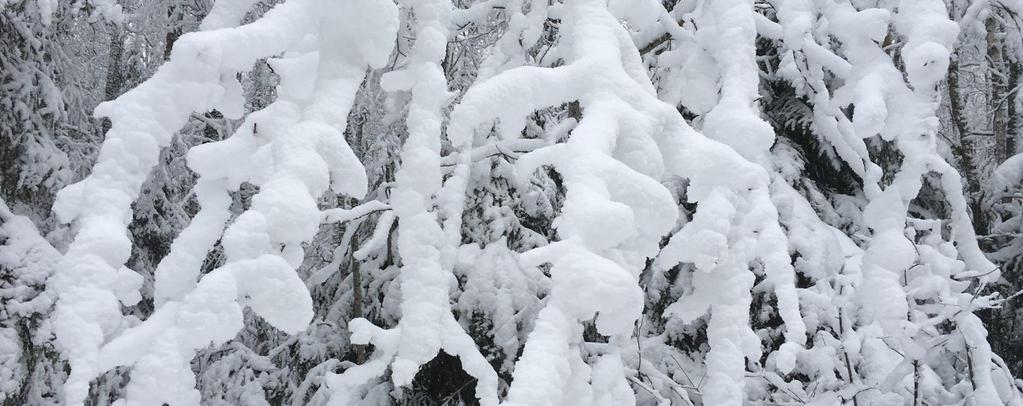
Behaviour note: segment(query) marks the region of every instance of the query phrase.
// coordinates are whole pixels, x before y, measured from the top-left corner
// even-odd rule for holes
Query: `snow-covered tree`
[[[904,404],[1023,405],[1022,350],[987,330],[1019,338],[1014,291],[1019,290],[1021,161],[1018,155],[1022,5],[1018,1],[908,0],[322,0],[178,2],[0,1],[0,23],[21,29],[0,32],[5,109],[0,193],[13,207],[0,206],[0,400],[8,404],[247,404],[382,405],[397,404],[576,405]],[[86,59],[102,62],[107,69],[94,73],[73,64]],[[48,32],[57,25],[66,33],[91,32],[92,42]],[[80,112],[97,102],[94,120]]]

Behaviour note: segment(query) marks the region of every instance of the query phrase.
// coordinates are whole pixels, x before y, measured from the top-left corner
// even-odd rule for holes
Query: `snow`
[[[32,397],[19,398],[28,382],[38,376],[37,367],[28,360],[35,346],[44,343],[45,337],[40,339],[27,334],[26,325],[32,320],[39,320],[40,325],[45,323],[44,318],[52,307],[54,299],[45,289],[46,280],[53,275],[62,255],[42,237],[33,222],[27,217],[14,214],[0,198],[0,271],[4,275],[0,282],[0,298],[3,304],[0,314],[0,402],[35,401]]]
[[[131,244],[124,231],[131,217],[129,209],[149,169],[156,164],[160,146],[168,143],[173,132],[183,125],[192,111],[203,111],[215,104],[221,94],[220,75],[224,71],[244,69],[260,58],[276,54],[296,39],[308,24],[304,19],[306,5],[301,2],[289,2],[268,13],[263,19],[236,30],[210,31],[182,36],[175,47],[172,58],[148,81],[117,99],[99,106],[95,115],[110,118],[113,123],[92,173],[85,180],[67,187],[59,193],[53,208],[62,222],[78,224],[78,232],[52,282],[58,297],[55,325],[59,344],[66,349],[73,371],[65,385],[65,403],[74,405],[84,402],[90,380],[100,372],[93,366],[105,336],[114,333],[123,317],[114,291],[129,274],[117,271],[127,259]],[[220,45],[232,43],[229,49]]]
[[[350,325],[354,342],[373,344],[380,355],[365,365],[350,368],[340,375],[330,374],[326,377],[333,405],[353,402],[354,390],[383,373],[386,366],[390,368],[392,381],[398,386],[409,386],[422,365],[431,360],[442,350],[459,358],[464,370],[476,379],[476,396],[483,405],[497,405],[497,375],[470,337],[455,320],[450,310],[449,290],[454,281],[452,272],[454,248],[434,213],[430,212],[432,198],[442,191],[440,144],[442,117],[441,108],[449,97],[445,77],[440,65],[446,54],[447,35],[452,6],[448,0],[421,0],[410,3],[418,21],[414,44],[404,69],[387,73],[382,79],[381,86],[390,92],[405,91],[411,94],[406,121],[409,134],[402,151],[402,166],[396,175],[396,183],[391,196],[392,215],[398,218],[398,251],[402,258],[402,271],[399,278],[401,293],[401,318],[394,330],[383,330],[359,321]],[[465,160],[471,158],[471,151],[463,146],[471,143],[471,133],[460,139],[452,139],[453,144],[461,147]],[[461,229],[457,218],[454,224],[444,224],[456,233]],[[463,176],[456,167],[455,177]]]
[[[750,0],[681,1],[670,10],[657,0],[477,1],[458,9],[450,0],[288,0],[240,28],[257,1],[216,1],[198,32],[184,35],[153,78],[95,111],[113,122],[89,177],[60,191],[53,210],[73,240],[62,255],[30,223],[0,204],[0,268],[12,270],[15,285],[0,285],[5,317],[45,319],[71,369],[60,402],[84,405],[96,379],[117,367],[116,405],[270,402],[264,390],[312,404],[384,404],[420,390],[416,377],[442,352],[457,357],[481,405],[816,404],[1017,404],[1020,396],[975,312],[1003,304],[990,288],[1002,274],[979,248],[961,175],[945,159],[938,108],[960,29],[941,0],[861,1],[778,0],[766,5]],[[204,141],[184,156],[196,181],[181,230],[154,269],[151,313],[144,321],[127,314],[148,295],[145,262],[136,273],[129,225],[146,176],[190,116],[214,109],[222,113],[231,137]],[[0,396],[29,368],[10,355],[25,352],[25,338],[12,328],[0,327]],[[269,105],[250,113],[246,74],[254,65],[280,79]],[[990,197],[1014,190],[1023,174],[1018,155],[995,168]],[[241,344],[253,319],[272,348],[267,355]],[[962,30],[973,30],[992,11],[986,1],[967,8]],[[231,394],[208,399],[211,374],[233,374]],[[296,377],[281,361],[302,363],[309,375],[273,389],[267,384]],[[837,191],[819,176],[854,173]],[[764,110],[780,101],[802,103],[795,113]],[[58,5],[41,0],[39,10],[48,16]],[[45,323],[31,340],[50,340]],[[229,354],[195,358],[224,346]]]
[[[324,222],[347,222],[374,212],[388,210],[390,206],[377,200],[372,200],[349,209],[342,209],[338,208],[325,210],[321,212],[322,216]]]
[[[234,0],[232,1],[218,1],[213,3],[212,7],[207,15],[200,24],[200,30],[207,31],[238,26],[242,21],[246,14],[257,1],[255,0]]]
[[[742,173],[736,169],[749,168],[738,155],[729,155],[717,146],[693,139],[697,146],[684,148],[669,139],[656,139],[646,135],[676,117],[658,102],[638,96],[652,97],[652,91],[629,74],[628,62],[619,71],[607,68],[617,56],[595,46],[603,36],[619,37],[616,25],[606,23],[607,12],[594,4],[583,3],[569,7],[565,18],[572,18],[573,47],[567,52],[576,58],[565,67],[550,69],[518,68],[506,72],[472,89],[455,111],[453,121],[462,107],[476,117],[474,123],[496,116],[477,107],[488,94],[505,94],[501,104],[508,106],[500,116],[502,123],[515,121],[507,117],[559,102],[578,94],[585,114],[567,143],[538,149],[519,158],[518,173],[530,173],[542,164],[554,164],[564,176],[569,191],[562,214],[555,222],[564,241],[523,254],[524,266],[553,262],[551,297],[527,343],[508,394],[513,405],[521,395],[527,405],[534,399],[562,399],[572,393],[571,384],[578,377],[563,374],[554,381],[563,383],[543,390],[542,380],[520,370],[533,371],[533,362],[545,364],[566,356],[563,350],[552,354],[548,351],[576,342],[565,335],[565,330],[540,328],[548,323],[571,323],[572,314],[580,321],[596,315],[600,333],[613,336],[628,332],[641,309],[639,292],[621,285],[635,285],[636,259],[655,254],[657,241],[669,231],[676,212],[666,189],[649,179],[659,179],[667,168],[691,178],[690,194],[708,208],[722,207],[712,201],[722,180],[733,183],[737,190],[745,190],[755,177],[718,175]],[[616,101],[603,91],[562,85],[562,75],[581,75],[603,78],[590,80],[597,83],[608,82],[610,94],[624,100]],[[746,315],[748,304],[742,305],[741,281],[735,295],[727,295],[724,304],[739,299],[738,307],[718,306],[723,320],[733,320],[743,325],[742,318],[727,317],[729,311]],[[715,363],[738,385],[745,365],[740,354],[738,363],[719,360]],[[688,161],[662,150],[662,156],[673,156],[661,164],[648,153],[666,147],[696,161]],[[756,337],[750,331],[742,340],[742,351],[757,352]],[[603,284],[593,285],[587,280],[599,269],[603,280],[613,280],[616,289]],[[543,97],[517,97],[541,86],[547,91]],[[614,305],[592,302],[589,297],[617,297]],[[734,340],[727,323],[719,328],[723,340]],[[683,133],[689,138],[697,136],[687,128],[674,127],[674,134]],[[585,286],[597,295],[579,296],[579,286]],[[730,158],[719,166],[705,156]],[[622,250],[609,260],[596,253]],[[730,386],[720,396],[742,394]],[[707,264],[713,264],[715,253],[703,255]],[[773,135],[768,128],[767,143],[761,149],[769,147]],[[717,275],[707,282],[716,284],[723,276]],[[617,89],[638,89],[629,93],[616,93]],[[645,156],[646,160],[632,160],[632,156]],[[569,388],[563,391],[554,388],[568,384]],[[557,369],[572,371],[571,364]],[[621,162],[607,160],[608,153]],[[753,274],[745,273],[751,285]],[[600,217],[601,223],[586,220]],[[760,127],[767,126],[753,116]],[[451,131],[465,131],[453,125]],[[779,249],[768,245],[764,251]],[[550,371],[554,366],[538,367]],[[709,241],[702,235],[698,241]],[[792,339],[801,339],[799,332]],[[515,86],[515,91],[503,90]],[[721,218],[712,214],[709,219]]]
[[[718,103],[704,118],[703,133],[708,137],[724,143],[748,159],[755,159],[768,150],[774,142],[773,128],[757,116],[752,104],[758,97],[759,80],[755,66],[755,44],[756,28],[752,2],[742,1],[715,1],[708,4],[704,11],[707,15],[699,20],[712,26],[700,30],[697,40],[712,53],[721,76],[719,81],[720,95]]]
[[[517,253],[508,248],[506,237],[501,239],[481,249],[476,245],[462,245],[459,254],[459,264],[455,266],[456,276],[466,278],[465,287],[459,297],[456,309],[468,314],[474,311],[482,311],[492,318],[494,342],[500,345],[505,357],[502,367],[510,371],[515,363],[520,348],[531,328],[522,326],[531,326],[537,318],[539,310],[543,307],[543,301],[537,297],[537,292],[549,292],[549,279],[536,267],[520,265]]]
[[[1000,191],[999,189],[1009,189],[1023,182],[1023,154],[1016,154],[999,165],[994,172],[994,178],[995,182],[991,185],[993,190]]]
[[[393,211],[386,211],[381,215],[370,239],[364,242],[362,247],[353,253],[354,258],[361,260],[366,259],[370,254],[383,248],[390,234],[393,225],[396,220],[396,216]]]
[[[988,405],[1003,404],[1002,400],[995,388],[992,378],[992,355],[991,348],[986,339],[987,333],[980,320],[977,316],[969,312],[964,312],[956,321],[967,345],[971,348],[971,356],[975,373],[973,380],[976,384],[976,389],[971,395],[970,404],[979,405]]]
[[[293,271],[294,266],[278,255],[264,255],[253,259],[234,263],[231,270],[240,291],[248,298],[245,302],[251,309],[272,325],[290,334],[295,334],[305,329],[312,318],[312,301],[304,284]]]
[[[91,177],[62,191],[55,208],[65,222],[76,220],[81,227],[65,259],[67,266],[54,279],[60,298],[57,310],[58,341],[70,352],[73,374],[66,384],[67,404],[80,404],[89,380],[106,369],[98,366],[100,352],[113,356],[102,343],[119,328],[121,316],[115,296],[130,305],[142,280],[132,272],[104,270],[125,262],[130,243],[124,235],[128,209],[148,168],[155,164],[157,150],[192,111],[227,105],[217,98],[241,95],[235,87],[220,84],[224,73],[249,68],[256,60],[283,52],[314,32],[320,41],[361,40],[375,46],[334,47],[320,55],[311,93],[285,92],[274,104],[289,115],[252,114],[234,137],[198,148],[189,157],[193,168],[201,177],[196,194],[203,209],[172,246],[172,251],[159,267],[156,284],[159,307],[149,319],[112,341],[120,348],[140,344],[135,338],[160,333],[143,352],[116,359],[115,365],[135,365],[136,376],[127,387],[127,404],[175,403],[198,404],[198,397],[189,363],[196,349],[231,339],[241,327],[241,304],[246,305],[274,326],[292,335],[305,329],[312,317],[312,302],[306,287],[293,270],[302,261],[300,243],[312,239],[322,218],[314,199],[326,191],[332,174],[334,190],[360,198],[365,192],[366,174],[348,147],[336,140],[346,124],[347,108],[351,106],[365,66],[381,66],[389,55],[379,45],[389,44],[396,28],[396,10],[376,2],[354,0],[337,6],[295,0],[279,6],[251,25],[187,35],[178,40],[169,62],[149,81],[96,111],[114,121]],[[246,180],[261,186],[249,209],[225,229],[230,201],[227,192]],[[273,165],[265,172],[257,161],[234,169],[219,159],[225,154],[268,150]],[[195,282],[203,259],[222,231],[227,263]],[[243,15],[249,4],[234,4],[235,9],[219,9],[214,18]],[[354,6],[360,8],[358,20],[379,30],[365,30],[348,23]],[[296,82],[282,71],[284,86]],[[322,154],[317,150],[321,145],[333,147]],[[215,20],[210,26],[226,24]]]
[[[169,300],[177,300],[194,288],[203,262],[206,258],[206,253],[214,246],[230,216],[229,208],[231,201],[227,193],[227,188],[223,181],[209,182],[202,178],[195,187],[197,198],[203,205],[202,209],[174,241],[168,255],[161,260],[155,272],[154,301],[158,306]]]
[[[570,379],[573,374],[571,360],[579,357],[577,348],[570,344],[571,337],[581,334],[580,327],[564,314],[556,307],[549,306],[541,310],[532,333],[530,333],[527,348],[517,363],[513,378],[513,384],[509,390],[507,405],[527,405],[552,406],[571,402],[576,399],[565,395],[564,391],[576,389],[570,386]]]

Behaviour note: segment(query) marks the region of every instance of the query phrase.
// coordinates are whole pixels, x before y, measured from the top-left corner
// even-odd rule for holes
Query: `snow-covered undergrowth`
[[[57,299],[52,324],[58,347],[71,366],[61,403],[86,403],[91,382],[119,366],[131,371],[121,394],[125,405],[193,405],[202,402],[192,362],[198,352],[235,340],[251,312],[282,333],[311,341],[310,325],[343,323],[351,344],[336,357],[288,366],[308,374],[292,402],[344,405],[390,404],[421,379],[441,352],[456,358],[481,405],[855,404],[1023,404],[1018,385],[990,346],[978,312],[1001,303],[984,289],[1001,276],[977,245],[959,175],[939,152],[939,91],[959,30],[942,0],[905,0],[874,7],[848,0],[749,0],[678,1],[668,10],[660,0],[492,0],[454,3],[436,0],[287,0],[248,24],[239,25],[255,2],[219,0],[196,32],[178,38],[170,58],[151,78],[95,112],[113,122],[90,176],[60,191],[54,210],[76,233],[59,263],[17,274],[30,279],[56,268],[43,300]],[[191,115],[213,110],[239,123],[231,137],[190,148],[187,166],[199,177],[193,189],[199,208],[154,270],[152,313],[142,321],[123,312],[143,299],[139,274],[126,267],[133,245],[126,232],[146,175]],[[858,189],[846,194],[819,187],[804,176],[805,156],[765,116],[762,93],[766,82],[787,86],[806,105],[810,131],[835,166],[848,168]],[[238,74],[265,62],[279,79],[272,104],[248,112]],[[15,244],[0,255],[0,265],[20,270],[17,257],[53,249],[35,234],[39,249]],[[309,293],[337,275],[350,293],[323,305]],[[401,143],[378,179],[368,144]],[[327,245],[336,257],[319,271],[307,272],[312,245]],[[938,211],[914,210],[922,191],[939,196]],[[32,233],[4,208],[2,232]],[[317,237],[327,228],[345,226],[342,243]],[[375,225],[358,249],[353,239],[366,218]],[[352,306],[338,321],[316,309]],[[897,165],[878,161],[878,148],[900,157]],[[223,250],[220,263],[203,273],[213,250]],[[257,191],[239,205],[235,196],[250,186]]]

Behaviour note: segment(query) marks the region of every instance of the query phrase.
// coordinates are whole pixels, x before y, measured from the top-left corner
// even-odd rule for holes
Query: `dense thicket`
[[[255,405],[275,404],[348,405],[726,405],[748,404],[881,405],[1023,405],[1023,312],[1016,292],[1023,290],[1023,155],[1017,155],[1023,124],[1023,3],[1018,0],[304,0],[268,1],[0,0],[0,404]]]

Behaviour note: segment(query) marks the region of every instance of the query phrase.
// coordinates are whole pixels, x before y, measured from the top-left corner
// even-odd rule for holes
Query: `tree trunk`
[[[1009,74],[1006,88],[1008,89],[1006,107],[1008,119],[1006,132],[1007,150],[1008,157],[1017,154],[1017,146],[1023,122],[1023,118],[1020,117],[1023,111],[1020,111],[1018,101],[1020,100],[1021,84],[1021,75],[1023,75],[1023,61],[1009,61],[1008,66]]]
[[[122,68],[122,64],[124,51],[124,28],[118,25],[111,25],[111,29],[108,62],[104,90],[103,100],[106,101],[112,100],[119,96],[124,83],[124,73]],[[111,128],[111,121],[108,119],[104,119],[102,125],[103,134]]]
[[[175,42],[182,34],[182,29],[181,24],[182,16],[177,4],[172,3],[168,8],[168,24],[170,27],[166,34],[165,39],[163,57],[165,61],[169,60]]]
[[[363,306],[362,281],[359,261],[355,256],[355,252],[359,249],[356,242],[358,235],[358,228],[350,237],[349,254],[350,260],[349,267],[352,277],[352,286],[353,292],[351,320],[363,317]],[[352,345],[355,355],[355,363],[360,364],[365,361],[365,346],[361,345]]]
[[[987,56],[989,67],[989,78],[991,90],[989,101],[989,106],[992,116],[992,131],[995,143],[995,157],[998,163],[1003,162],[1011,155],[1011,144],[1007,135],[1008,120],[1006,79],[1007,73],[1004,65],[1003,42],[1000,37],[1002,29],[1001,25],[995,17],[990,17],[986,22],[987,33],[986,37],[987,47]]]
[[[963,111],[963,103],[959,89],[959,69],[958,52],[954,52],[951,58],[948,70],[948,80],[947,85],[951,120],[958,134],[958,145],[952,145],[952,151],[959,163],[959,169],[966,181],[967,199],[970,206],[975,232],[979,235],[984,235],[988,233],[988,226],[983,208],[983,196],[980,184],[979,172],[974,155],[975,149],[972,134],[969,128],[969,124]]]

